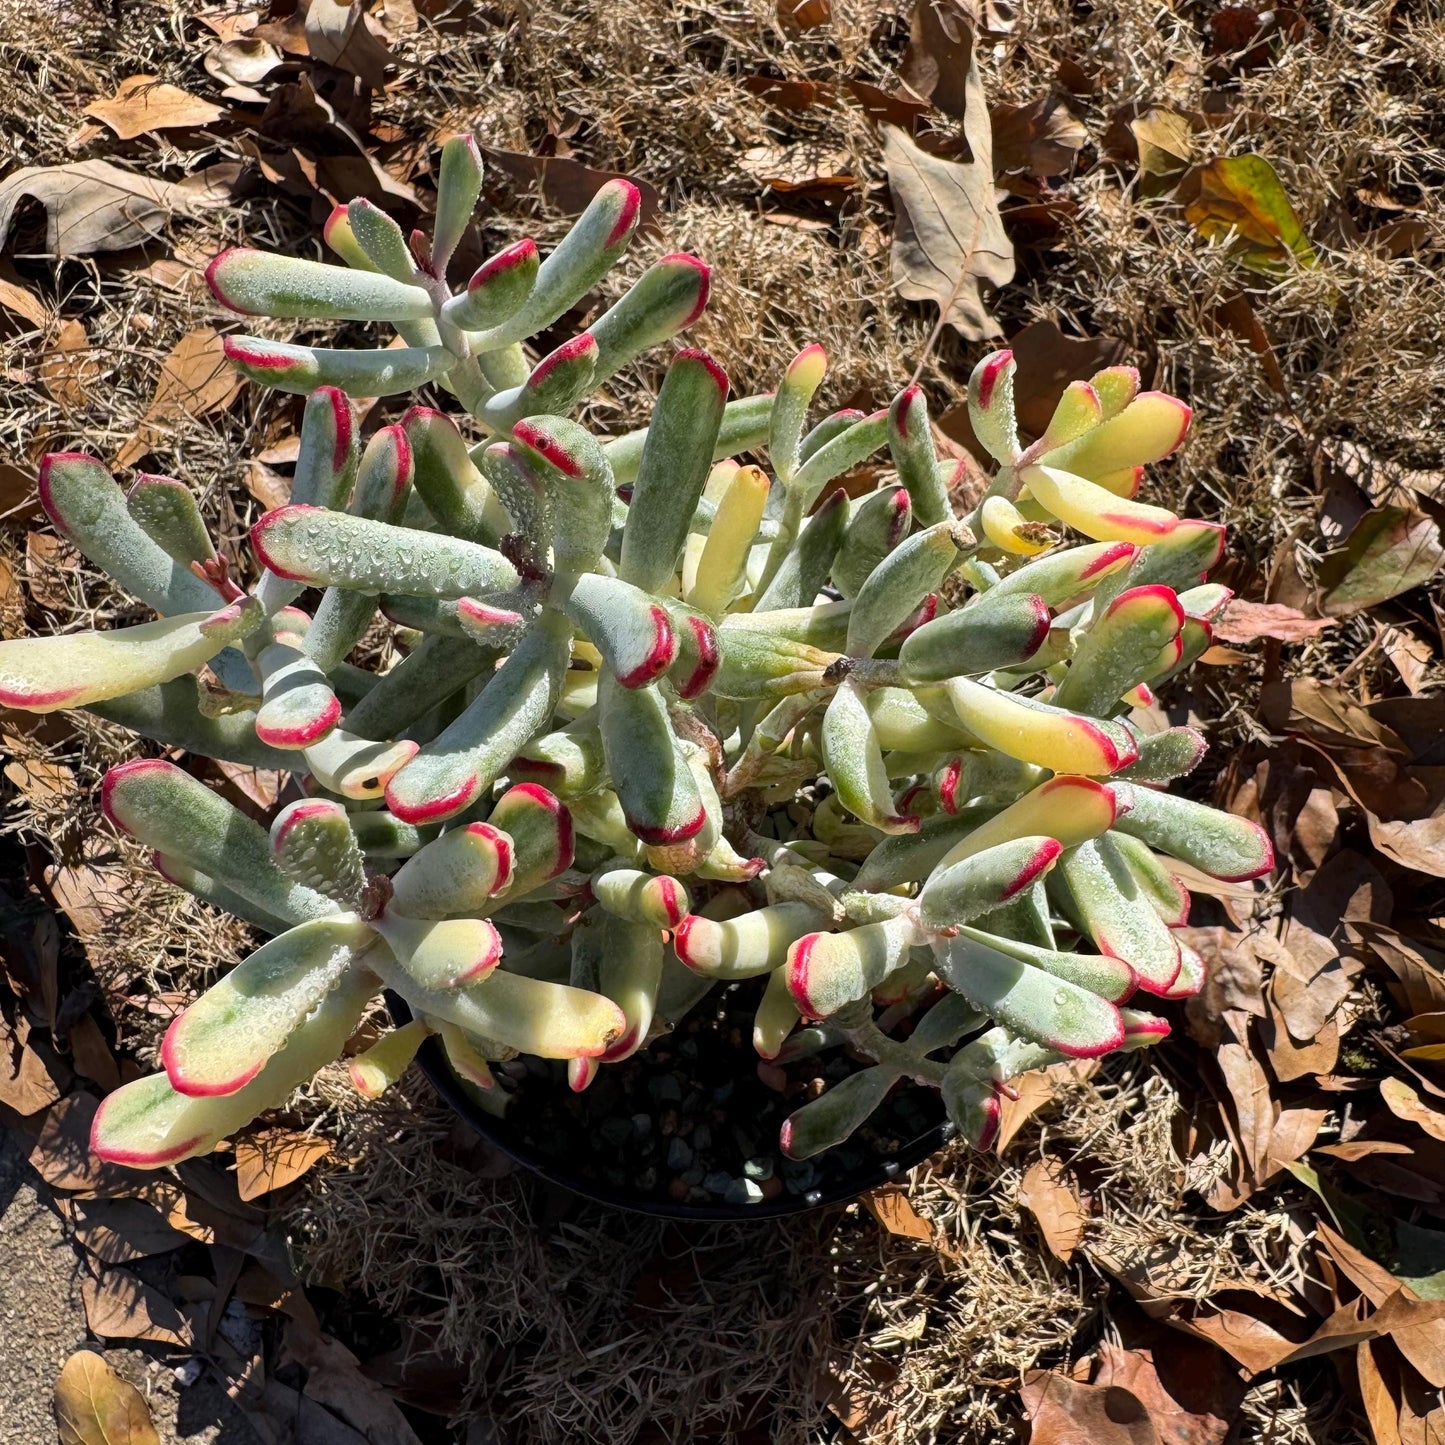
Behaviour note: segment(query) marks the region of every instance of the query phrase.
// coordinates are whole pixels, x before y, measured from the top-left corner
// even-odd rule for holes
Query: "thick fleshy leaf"
[[[806,1020],[826,1019],[845,1005],[866,997],[870,991],[909,961],[912,949],[926,938],[905,915],[844,931],[808,933],[789,947],[786,965],[788,986],[801,1016]]]
[[[1045,524],[1028,520],[1007,498],[996,495],[985,498],[980,506],[978,516],[985,538],[995,546],[1012,555],[1032,556],[1045,550],[1055,538],[1053,531]]]
[[[264,769],[287,770],[294,764],[294,756],[260,742],[255,733],[255,713],[248,710],[211,717],[200,711],[196,681],[187,675],[167,683],[87,705],[87,710],[154,741],[198,755]]]
[[[469,1035],[455,1025],[445,1020],[431,1020],[442,1045],[448,1065],[458,1077],[480,1089],[492,1089],[495,1085],[495,1077],[483,1052]]]
[[[920,702],[914,691],[896,687],[870,689],[864,699],[880,745],[887,751],[899,750],[921,752],[977,746],[977,741],[959,724],[942,720]]]
[[[832,580],[844,597],[853,598],[880,562],[899,545],[910,529],[913,505],[906,487],[888,487],[875,492],[864,498],[851,515],[832,567]]]
[[[394,774],[415,755],[418,746],[414,741],[403,739],[392,742],[380,742],[358,736],[339,726],[303,751],[303,755],[315,781],[328,791],[346,798],[364,800],[380,797]]]
[[[264,1111],[284,1104],[298,1085],[305,1083],[318,1069],[335,1059],[360,1021],[375,990],[375,980],[361,968],[343,980],[295,1030],[252,1081],[227,1096],[192,1097],[175,1091],[164,1072],[134,1080],[106,1096],[95,1115],[90,1138],[91,1151],[102,1160],[135,1168],[156,1168],[211,1151],[217,1144]]]
[[[1056,840],[1064,847],[1070,847],[1101,835],[1116,823],[1119,811],[1115,788],[1087,776],[1063,776],[1048,779],[984,822],[951,849],[941,863],[948,868],[999,844],[1042,835]]]
[[[785,555],[781,564],[757,601],[757,610],[786,609],[811,606],[827,581],[846,529],[849,509],[846,491],[840,486],[819,505]]]
[[[522,897],[572,866],[574,855],[573,823],[569,809],[548,789],[535,783],[518,783],[507,789],[497,801],[490,815],[490,823],[512,841],[512,876],[500,902]]]
[[[825,445],[848,430],[857,423],[866,419],[864,411],[854,408],[843,408],[822,418],[803,438],[799,448],[799,463],[805,463]]]
[[[1059,400],[1044,432],[1032,449],[1036,455],[1043,456],[1095,429],[1103,420],[1102,401],[1090,383],[1076,379],[1067,385]]]
[[[766,444],[773,399],[772,393],[736,399],[726,404],[711,458],[716,462],[740,453],[756,450]],[[635,482],[650,428],[640,428],[607,442],[603,449],[618,486],[627,486]]]
[[[1121,1047],[1126,1050],[1133,1050],[1154,1045],[1170,1035],[1173,1027],[1167,1019],[1135,1009],[1121,1009],[1120,1013],[1125,1029],[1125,1041]]]
[[[882,753],[861,689],[851,677],[836,690],[825,711],[821,735],[822,760],[841,804],[863,822],[885,833],[913,833],[919,828],[919,817],[898,811],[889,783]]]
[[[789,362],[774,399],[768,434],[768,455],[776,475],[786,484],[801,465],[801,446],[809,405],[826,372],[827,358],[822,345],[814,342],[804,348]]]
[[[807,1159],[847,1140],[881,1104],[898,1077],[895,1071],[874,1065],[847,1076],[790,1116],[781,1127],[780,1144],[784,1155],[793,1160]]]
[[[546,734],[525,746],[512,761],[507,770],[510,776],[542,784],[562,798],[591,792],[605,784],[607,777],[605,761],[595,713],[588,713],[570,723],[562,730]]]
[[[1022,696],[1002,692],[969,679],[955,678],[944,684],[961,723],[980,740],[1012,757],[1064,774],[1091,776],[1108,775],[1136,760],[1138,753],[1134,739],[1121,724],[1090,718]]]
[[[638,278],[620,300],[589,326],[587,333],[598,346],[597,378],[608,379],[643,351],[666,340],[692,325],[706,308],[710,287],[710,268],[698,258],[684,253],[675,253],[659,259]]]
[[[829,667],[839,661],[839,654],[789,639],[786,635],[744,624],[729,616],[715,633],[719,654],[710,690],[719,696],[751,701],[780,698],[822,687]],[[758,617],[777,614],[752,614]]]
[[[1051,610],[1119,573],[1132,562],[1139,550],[1134,544],[1126,542],[1104,542],[1063,549],[1030,563],[1000,580],[991,591],[996,595],[1015,593],[1033,593],[1041,596]]]
[[[151,862],[161,876],[176,886],[271,935],[283,933],[290,927],[290,923],[272,914],[228,887],[179,859],[158,851],[152,853]]]
[[[789,1035],[798,1024],[800,1015],[787,984],[788,975],[785,967],[770,974],[755,1015],[752,1038],[754,1048],[760,1057],[767,1060],[776,1059]]]
[[[1100,716],[1108,716],[1126,692],[1151,675],[1153,661],[1164,647],[1177,638],[1186,618],[1172,589],[1159,585],[1133,588],[1120,594],[1093,623],[1080,641],[1067,671],[1053,697],[1054,706]]]
[[[722,979],[738,979],[772,971],[786,963],[790,947],[802,937],[828,924],[826,916],[806,903],[786,902],[759,908],[735,918],[717,920],[689,913],[674,930],[673,947],[679,960],[695,972]]]
[[[672,620],[678,643],[677,656],[668,671],[668,680],[681,700],[690,700],[701,695],[712,687],[721,663],[721,646],[717,627],[703,614],[677,601],[665,597],[656,599],[665,607]]]
[[[487,331],[498,327],[515,315],[527,301],[535,286],[540,262],[535,241],[525,237],[488,259],[470,278],[466,290],[445,303],[442,314],[446,321],[469,331]]]
[[[673,664],[678,652],[678,640],[668,611],[658,602],[626,581],[596,573],[583,573],[566,599],[566,612],[578,630],[592,642],[619,683],[626,688],[635,688],[654,681]]]
[[[973,546],[973,536],[962,523],[947,521],[914,534],[883,558],[864,582],[854,600],[850,616],[846,651],[852,657],[869,657],[910,617],[925,594],[935,591],[965,552]]]
[[[509,835],[490,823],[476,822],[453,828],[415,853],[391,879],[393,893],[389,912],[414,918],[437,919],[485,911],[493,897],[507,888],[512,879],[513,843]]]
[[[347,731],[364,738],[389,739],[407,730],[420,718],[477,677],[492,670],[501,654],[463,638],[428,636],[388,670],[375,685],[347,714]]]
[[[617,1062],[632,1055],[645,1043],[655,1014],[664,961],[663,936],[656,927],[644,922],[630,921],[614,914],[602,913],[599,920],[602,947],[597,969],[596,991],[619,1006],[626,1019],[625,1031],[600,1057],[600,1063]]]
[[[540,462],[551,532],[551,543],[557,569],[564,573],[578,573],[595,569],[612,527],[615,486],[611,470],[602,449],[590,433],[575,423],[557,416],[533,416],[515,426],[513,439]]]
[[[495,925],[486,918],[454,918],[438,919],[405,917],[388,909],[375,920],[373,927],[382,936],[406,974],[424,989],[448,990],[480,982],[494,970],[502,955],[502,941]]]
[[[128,511],[125,496],[106,468],[91,458],[75,453],[50,453],[41,460],[38,487],[39,502],[56,529],[125,590],[164,615],[214,611],[218,598],[214,589],[165,552],[142,529]],[[241,654],[228,650],[217,655],[211,664],[228,686],[240,691],[254,687],[254,680]]]
[[[242,894],[275,917],[295,923],[337,912],[336,904],[319,893],[289,880],[274,863],[266,830],[205,785],[172,764],[159,759],[139,759],[110,768],[102,783],[102,809],[113,824],[153,848],[159,849]]]
[[[166,1033],[160,1055],[172,1088],[189,1096],[230,1095],[247,1086],[345,977],[376,938],[370,927],[353,913],[303,923],[265,944],[209,989],[173,1021]]]
[[[1161,392],[1141,392],[1116,415],[1056,448],[1046,444],[1032,450],[1050,467],[1090,479],[1139,465],[1147,465],[1171,454],[1183,441],[1191,421],[1191,409],[1179,400]]]
[[[987,847],[963,859],[936,868],[924,886],[919,901],[919,920],[929,929],[946,929],[965,924],[1008,902],[1051,869],[1062,851],[1062,845],[1053,838],[1034,834]]]
[[[413,1061],[420,1046],[430,1036],[430,1030],[422,1020],[415,1019],[385,1034],[375,1043],[348,1061],[348,1072],[353,1086],[364,1099],[376,1099],[399,1080]]]
[[[506,432],[523,418],[539,414],[566,414],[593,389],[597,377],[599,353],[596,341],[589,333],[583,332],[561,344],[539,362],[519,385],[499,391],[487,398],[481,409],[481,420],[493,430]]]
[[[592,290],[625,251],[641,214],[641,193],[627,180],[615,179],[604,184],[555,250],[542,263],[527,299],[509,318],[471,337],[476,350],[488,351],[517,342],[546,329]]]
[[[968,804],[977,801],[1010,801],[1042,781],[1042,770],[992,750],[959,752],[945,758],[934,767],[932,775],[933,786],[940,805],[946,813],[955,813]],[[897,754],[889,756],[930,762],[933,754]],[[921,772],[922,767],[906,767],[908,773]],[[890,776],[895,774],[890,762]]]
[[[73,633],[0,641],[0,705],[41,713],[83,706],[165,683],[200,667],[224,647],[254,631],[263,619],[260,604],[250,598],[212,613],[185,614],[108,632]]]
[[[345,506],[350,495],[360,456],[359,430],[351,402],[344,392],[334,387],[321,387],[308,396],[302,418],[299,450],[293,478],[291,502],[333,508]]]
[[[888,412],[880,411],[854,422],[808,455],[789,482],[789,489],[801,498],[804,512],[808,510],[827,484],[867,459],[888,442]]]
[[[283,750],[301,750],[318,742],[339,724],[343,709],[325,674],[312,657],[294,647],[277,640],[261,650],[255,661],[263,679],[263,701],[255,720],[257,736],[268,745]]]
[[[702,829],[707,817],[695,780],[679,749],[663,696],[654,684],[632,689],[623,687],[606,672],[598,683],[598,711],[601,737],[610,776],[632,831],[647,844],[665,845],[690,839]]]
[[[1054,977],[1060,978],[1116,1004],[1133,994],[1138,984],[1138,979],[1130,964],[1109,955],[1067,952],[969,926],[960,928],[961,934],[982,945],[1028,964]]]
[[[675,929],[690,912],[691,904],[687,889],[679,879],[628,868],[611,868],[594,876],[591,881],[592,892],[601,907],[611,913],[636,923],[651,925],[653,929]]]
[[[334,386],[353,395],[386,396],[412,391],[449,371],[457,359],[442,346],[344,350],[314,348],[249,336],[228,336],[224,340],[226,358],[242,373],[258,383],[292,393],[308,393],[320,386]]]
[[[946,487],[941,479],[933,442],[927,404],[922,388],[915,383],[901,391],[891,404],[888,423],[888,442],[892,460],[900,482],[910,495],[913,513],[922,527],[929,527],[953,518],[952,508]]]
[[[1172,588],[1177,592],[1200,584],[1222,555],[1226,531],[1223,524],[1183,518],[1166,537],[1137,550],[1126,569],[1113,571],[1095,593],[1095,609],[1100,610],[1126,589],[1155,584]]]
[[[400,424],[411,446],[414,487],[441,528],[450,535],[492,547],[510,528],[505,510],[470,458],[468,447],[449,416],[428,407],[413,407],[404,416]]]
[[[215,550],[194,495],[184,483],[166,476],[139,474],[126,496],[127,509],[138,524],[170,557],[189,567],[192,562],[205,564],[216,556]]]
[[[615,1002],[598,994],[559,983],[496,969],[478,985],[444,990],[422,988],[399,965],[380,956],[375,963],[384,980],[422,1014],[451,1022],[468,1034],[544,1058],[601,1057],[627,1030],[627,1018]]]
[[[741,467],[732,477],[718,503],[718,509],[697,565],[696,576],[686,595],[688,604],[716,618],[725,613],[744,583],[746,566],[750,550],[756,539],[770,487],[768,476],[757,467]]]
[[[1112,785],[1127,810],[1116,826],[1162,853],[1192,865],[1208,875],[1226,881],[1245,881],[1268,874],[1274,867],[1273,846],[1264,830],[1253,822],[1174,795],[1128,783]]]
[[[352,227],[346,204],[337,204],[321,227],[323,239],[333,252],[353,268],[365,271],[379,270],[358,240]]]
[[[934,619],[909,634],[899,651],[899,661],[910,678],[928,683],[962,675],[972,675],[1021,664],[1036,654],[1048,633],[1052,618],[1042,598],[1034,594],[1004,594],[986,593],[967,606]]]
[[[619,576],[646,591],[657,593],[670,584],[714,455],[728,388],[726,373],[703,351],[682,351],[671,362],[656,403],[632,487],[628,516],[623,536]]]
[[[483,163],[478,145],[471,133],[451,137],[442,146],[439,165],[433,232],[427,262],[431,275],[445,280],[447,266],[471,219],[481,193],[483,177]]]
[[[1208,743],[1203,734],[1191,728],[1179,727],[1152,734],[1140,734],[1136,739],[1139,755],[1136,761],[1114,775],[1122,780],[1150,783],[1169,782],[1192,771],[1208,752]]]
[[[983,446],[1001,465],[1011,466],[1017,461],[1020,450],[1018,438],[1014,396],[1014,384],[1017,367],[1012,350],[1001,350],[985,356],[974,368],[968,383],[968,406],[970,421],[975,435]]]
[[[1109,847],[1123,858],[1141,893],[1170,928],[1181,928],[1188,924],[1191,905],[1190,895],[1181,881],[1168,871],[1167,865],[1140,840],[1118,829],[1109,835]]]
[[[335,585],[372,593],[389,592],[451,597],[512,589],[520,580],[513,566],[496,551],[463,540],[416,531],[357,516],[289,504],[264,515],[252,528],[252,542],[261,561],[279,575],[314,585]]]
[[[550,723],[570,661],[571,630],[564,617],[545,611],[467,709],[392,777],[386,792],[388,808],[405,821],[417,823],[439,821],[465,809],[501,774],[509,761]]]
[[[271,851],[278,865],[289,878],[327,896],[346,907],[355,907],[366,884],[363,857],[347,812],[339,803],[322,799],[301,799],[286,806],[277,816],[270,829]]]
[[[410,857],[436,835],[436,828],[421,828],[402,822],[386,810],[359,810],[350,815],[351,824],[357,840],[368,860],[381,861]]]
[[[1119,1047],[1124,1041],[1124,1028],[1116,1006],[1096,994],[961,934],[933,946],[938,973],[971,1004],[989,1014],[1015,1034],[1070,1057],[1097,1057]]]
[[[1019,479],[1044,509],[1067,525],[1096,540],[1129,542],[1143,546],[1165,537],[1179,525],[1180,518],[1165,509],[1122,498],[1090,481],[1074,474],[1044,465],[1032,465],[1020,468]]]
[[[1108,835],[1069,848],[1049,882],[1051,897],[1056,895],[1101,953],[1124,960],[1138,974],[1139,986],[1153,993],[1166,993],[1173,984],[1180,969],[1179,945]]]
[[[295,257],[273,254],[239,246],[219,253],[206,268],[205,279],[215,299],[234,313],[254,316],[379,321],[431,319],[434,304],[425,289],[379,274]]]
[[[1190,998],[1200,993],[1207,979],[1207,965],[1202,955],[1180,939],[1181,964],[1180,973],[1165,997],[1172,999]]]
[[[376,271],[402,281],[412,281],[418,276],[419,269],[408,245],[406,236],[398,223],[381,208],[366,198],[359,198],[350,202],[346,208],[347,225],[356,242]]]

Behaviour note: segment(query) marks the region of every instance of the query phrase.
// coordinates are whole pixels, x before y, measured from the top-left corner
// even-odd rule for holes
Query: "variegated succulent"
[[[205,1152],[337,1057],[383,986],[405,999],[414,1017],[350,1060],[351,1078],[369,1096],[395,1080],[429,1033],[493,1109],[509,1094],[488,1065],[520,1053],[565,1061],[576,1090],[668,1029],[716,985],[766,974],[755,1021],[756,1052],[779,1061],[842,1044],[871,1061],[796,1111],[781,1146],[800,1159],[846,1138],[902,1079],[938,1087],[961,1134],[986,1146],[1013,1077],[1049,1062],[1155,1042],[1168,1023],[1128,1004],[1137,992],[1175,999],[1200,987],[1203,961],[1177,937],[1190,901],[1169,860],[1220,878],[1254,878],[1273,862],[1260,828],[1167,792],[1205,746],[1193,730],[1140,731],[1129,710],[1203,651],[1228,592],[1203,580],[1222,547],[1222,529],[1133,500],[1144,467],[1180,445],[1190,411],[1119,366],[1068,387],[1043,437],[1022,447],[1015,428],[1010,353],[986,356],[968,384],[973,430],[999,467],[981,502],[956,516],[966,468],[938,457],[921,388],[907,386],[886,411],[808,416],[826,361],[814,345],[788,363],[775,393],[730,401],[724,370],[701,350],[674,352],[647,428],[604,441],[564,415],[640,353],[685,330],[707,303],[709,269],[693,256],[664,256],[585,330],[532,364],[522,344],[574,308],[624,255],[639,218],[638,190],[610,181],[545,261],[530,240],[507,247],[453,293],[446,269],[481,192],[481,159],[469,137],[443,147],[434,233],[410,237],[366,200],[336,209],[325,237],[345,266],[231,249],[206,274],[217,301],[242,314],[392,323],[403,345],[339,351],[232,335],[227,355],[257,383],[306,395],[292,499],[252,530],[253,570],[217,552],[184,483],[144,474],[124,493],[101,463],[75,453],[45,459],[40,500],[59,532],[162,618],[133,628],[0,643],[0,702],[37,711],[83,707],[171,750],[289,772],[302,791],[265,830],[179,766],[151,757],[112,768],[102,790],[107,818],[149,847],[166,878],[274,936],[173,1021],[157,1073],[115,1090],[98,1111],[92,1145],[104,1158],[150,1167]],[[429,383],[456,401],[449,412],[418,405],[362,442],[349,393],[387,398]],[[347,661],[379,610],[394,625],[397,662],[377,673]],[[844,483],[885,447],[893,472],[861,496]]]

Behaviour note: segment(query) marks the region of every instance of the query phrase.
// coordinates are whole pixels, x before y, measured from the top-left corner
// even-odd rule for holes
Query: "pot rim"
[[[789,1217],[849,1202],[873,1189],[896,1180],[942,1148],[957,1132],[947,1119],[909,1141],[887,1158],[829,1190],[817,1189],[798,1195],[786,1194],[754,1204],[691,1204],[644,1198],[576,1177],[535,1156],[507,1133],[505,1122],[478,1107],[448,1064],[438,1039],[428,1036],[417,1053],[417,1064],[440,1096],[473,1131],[518,1164],[544,1180],[595,1203],[651,1217],[705,1223]],[[404,1000],[387,989],[386,1002],[398,1026],[409,1021],[412,1015]]]

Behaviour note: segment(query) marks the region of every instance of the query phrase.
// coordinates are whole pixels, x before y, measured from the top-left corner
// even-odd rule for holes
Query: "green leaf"
[[[1321,610],[1330,617],[1346,617],[1427,583],[1438,572],[1445,555],[1436,521],[1420,511],[1387,505],[1367,513],[1356,525],[1342,549],[1327,556],[1319,567],[1318,578],[1323,591]]]
[[[1305,268],[1317,264],[1315,253],[1304,233],[1283,185],[1271,165],[1262,156],[1250,155],[1216,159],[1201,167],[1197,173],[1199,193],[1185,208],[1185,216],[1208,241],[1232,240],[1233,247],[1243,265],[1262,274],[1278,276],[1292,260]]]

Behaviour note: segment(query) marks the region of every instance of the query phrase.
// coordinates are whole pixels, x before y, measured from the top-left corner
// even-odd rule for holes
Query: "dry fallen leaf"
[[[1380,1082],[1380,1095],[1390,1110],[1397,1118],[1418,1124],[1430,1137],[1445,1142],[1445,1114],[1426,1105],[1416,1090],[1398,1078],[1388,1077]]]
[[[24,166],[0,182],[0,245],[8,236],[15,209],[24,196],[40,201],[47,213],[45,244],[47,253],[62,257],[128,249],[162,233],[171,219],[193,217],[231,204],[231,184],[240,169],[228,162],[199,172],[178,183],[127,171],[99,158],[46,167]]]
[[[81,1282],[81,1295],[88,1327],[98,1338],[147,1340],[178,1346],[189,1343],[190,1327],[172,1302],[125,1269],[109,1268],[98,1278],[86,1275]]]
[[[257,84],[283,63],[283,53],[268,41],[253,37],[235,37],[211,48],[203,58],[203,64],[208,73],[223,85],[222,94],[231,99],[266,104],[268,97],[253,88]]]
[[[123,141],[151,131],[205,126],[220,120],[226,115],[224,109],[150,75],[135,75],[121,81],[113,97],[95,102],[85,107],[82,113],[100,120]]]
[[[1046,1155],[1032,1163],[1025,1172],[1019,1188],[1018,1202],[1033,1214],[1047,1247],[1060,1261],[1067,1264],[1082,1241],[1087,1227],[1087,1215],[1076,1189],[1058,1160]]]
[[[79,1199],[67,1201],[71,1226],[78,1241],[103,1264],[113,1265],[174,1250],[189,1242],[190,1236],[176,1228],[150,1203],[139,1199]]]
[[[223,337],[211,327],[203,327],[184,336],[162,363],[152,402],[135,435],[122,447],[115,460],[118,466],[130,466],[164,439],[168,427],[174,423],[225,410],[241,390],[243,379],[225,358]]]
[[[158,1437],[148,1406],[139,1391],[123,1378],[96,1352],[83,1349],[69,1357],[61,1369],[54,1391],[54,1406],[61,1445],[158,1445]]]
[[[918,1213],[901,1187],[885,1184],[864,1194],[860,1200],[877,1222],[892,1235],[928,1243],[933,1243],[934,1233],[931,1223]]]
[[[45,328],[49,323],[50,309],[38,298],[23,287],[13,282],[0,278],[0,306],[22,317],[36,327]]]
[[[1421,511],[1388,505],[1368,513],[1357,523],[1342,549],[1327,556],[1320,565],[1321,609],[1332,617],[1343,617],[1376,605],[1429,581],[1439,571],[1445,556],[1437,523]]]
[[[1309,639],[1335,623],[1333,618],[1314,619],[1291,607],[1275,603],[1257,603],[1235,598],[1229,601],[1220,617],[1212,623],[1214,636],[1223,642],[1244,643],[1267,637],[1287,642],[1297,642]]]
[[[235,1163],[239,1196],[245,1202],[290,1184],[331,1153],[331,1143],[318,1137],[281,1128],[260,1131],[235,1143]]]
[[[392,58],[386,45],[368,30],[363,4],[341,4],[334,0],[311,0],[305,12],[305,35],[308,51],[313,59],[349,72],[378,92],[383,88],[385,71]]]
[[[39,363],[38,371],[42,384],[49,395],[62,406],[68,408],[82,408],[90,404],[93,386],[98,382],[103,370],[101,359],[91,350],[90,339],[82,322],[76,319],[62,320]]]
[[[1002,330],[985,305],[980,288],[984,282],[998,288],[1012,279],[1015,271],[1013,246],[1003,228],[994,187],[987,114],[975,73],[973,82],[978,95],[973,124],[968,127],[975,157],[969,165],[941,159],[921,150],[901,128],[884,125],[884,160],[896,213],[892,252],[892,277],[901,295],[911,300],[931,300],[939,307],[942,322],[953,326],[969,341],[1002,336]]]

